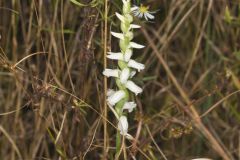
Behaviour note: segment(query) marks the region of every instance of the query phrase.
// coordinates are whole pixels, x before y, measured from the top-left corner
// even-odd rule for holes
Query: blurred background
[[[119,31],[119,23],[114,12],[121,12],[121,0],[108,0],[107,9],[105,0],[0,0],[0,155],[0,159],[8,160],[81,159],[114,159],[115,148],[116,120],[110,110],[107,117],[103,117],[104,107],[104,86],[102,73],[104,66],[104,49],[118,51],[118,42],[109,35],[110,30]],[[240,159],[240,80],[240,0],[134,0],[133,4],[149,6],[149,11],[156,11],[154,20],[149,22],[142,19],[135,18],[135,23],[143,27],[135,33],[135,41],[146,46],[143,50],[134,51],[134,58],[146,65],[145,70],[137,75],[133,81],[144,88],[144,92],[136,98],[138,107],[131,115],[129,133],[134,136],[135,141],[127,141],[125,151],[129,160],[135,158],[141,160],[149,159],[154,160],[185,160],[204,157],[216,160],[224,159],[229,160]],[[114,81],[108,79],[109,88],[115,88]],[[108,61],[108,67],[116,65],[112,61]],[[107,121],[107,132],[104,132],[104,125]],[[103,17],[107,11],[108,17]]]

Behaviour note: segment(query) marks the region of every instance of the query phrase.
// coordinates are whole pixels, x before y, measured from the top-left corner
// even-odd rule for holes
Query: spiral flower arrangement
[[[136,104],[134,101],[130,101],[130,96],[129,98],[131,92],[136,95],[140,94],[143,90],[131,80],[136,73],[139,72],[145,68],[144,64],[142,64],[132,59],[131,60],[133,53],[133,49],[141,49],[145,47],[139,44],[132,41],[134,37],[133,30],[140,28],[140,25],[132,24],[133,20],[131,13],[138,14],[138,8],[135,6],[131,8],[131,4],[130,0],[122,0],[123,4],[122,10],[122,14],[116,13],[117,18],[121,21],[121,33],[113,32],[112,30],[111,35],[120,40],[119,41],[120,52],[108,52],[107,58],[118,62],[118,67],[115,69],[104,69],[103,74],[107,77],[111,77],[115,78],[115,81],[118,89],[116,90],[109,89],[107,93],[107,102],[109,107],[110,107],[118,121],[118,133],[116,143],[118,151],[120,143],[120,137],[119,133],[128,139],[132,139],[132,136],[128,132],[128,127],[127,112],[131,113],[135,107],[136,109]]]

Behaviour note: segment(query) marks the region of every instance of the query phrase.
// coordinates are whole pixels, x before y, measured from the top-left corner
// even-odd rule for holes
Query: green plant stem
[[[116,139],[116,150],[115,159],[118,159],[120,153],[121,147],[121,138],[120,131],[117,130]]]
[[[116,106],[115,105],[115,109],[119,117],[121,117],[123,114],[122,110],[124,103],[128,101],[129,97],[129,94],[126,88],[124,87],[119,83],[118,84],[118,80],[116,80],[117,83],[119,88],[124,90],[126,95],[125,98],[118,102]],[[120,154],[121,146],[122,143],[121,142],[121,135],[119,130],[117,130],[116,139],[116,150],[115,159],[119,159],[118,158]]]
[[[131,40],[132,39],[125,35],[130,32],[129,31],[129,29],[132,18],[130,18],[131,20],[129,20],[123,23],[122,21],[121,24],[121,28],[122,32],[124,35],[124,40],[120,40],[119,42],[119,46],[121,50],[122,53],[125,53],[129,46],[129,44]],[[122,109],[124,105],[129,99],[129,93],[126,87],[122,84],[118,78],[116,80],[117,87],[118,85],[119,90],[123,90],[125,93],[125,97],[116,104],[115,109],[117,113],[119,118],[123,115],[123,113]],[[119,159],[118,158],[120,155],[121,148],[121,144],[124,143],[121,139],[121,135],[119,130],[117,130],[116,139],[116,150],[115,159]],[[123,6],[122,12],[123,16],[127,19],[129,19],[129,13],[130,15],[131,9],[131,4],[129,0],[126,5],[125,3]],[[118,66],[122,71],[124,68],[128,68],[128,66],[126,62],[119,60],[118,62]]]
[[[121,146],[121,137],[120,132],[121,131],[117,130],[116,137],[116,150],[115,159],[119,159],[118,158],[120,154]],[[116,108],[115,106],[118,115],[119,117],[122,116],[122,108],[125,101],[127,101],[127,99],[125,99],[121,100],[121,101],[117,103]]]

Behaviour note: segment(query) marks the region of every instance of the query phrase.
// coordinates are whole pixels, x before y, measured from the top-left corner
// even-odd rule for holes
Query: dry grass
[[[24,160],[51,159],[114,159],[115,132],[115,122],[112,113],[107,111],[104,97],[106,90],[106,81],[101,73],[106,66],[105,52],[111,50],[118,51],[118,44],[112,40],[108,32],[112,27],[116,31],[119,25],[113,12],[119,11],[121,1],[109,1],[107,6],[107,0],[82,0],[81,2],[89,6],[80,7],[68,1],[58,0],[18,0],[2,0],[0,4],[0,31],[1,37],[0,48],[0,159]],[[240,159],[240,103],[239,99],[240,85],[240,21],[239,0],[147,0],[143,3],[150,5],[152,10],[160,9],[153,24],[135,20],[143,26],[136,34],[136,41],[148,46],[141,52],[134,52],[135,58],[146,64],[146,69],[138,75],[135,81],[144,88],[144,93],[136,99],[138,106],[137,110],[129,116],[134,116],[130,122],[130,132],[136,139],[132,142],[128,141],[123,148],[122,160],[126,154],[129,160],[134,156],[138,159],[163,160],[184,160],[200,157],[207,157],[215,160],[220,159],[231,160]],[[226,19],[226,5],[233,18],[229,23]],[[114,82],[108,81],[108,86],[114,86]],[[113,64],[108,61],[108,67]]]

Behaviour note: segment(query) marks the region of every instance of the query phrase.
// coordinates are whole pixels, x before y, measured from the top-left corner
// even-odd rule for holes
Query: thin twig
[[[103,119],[104,129],[104,154],[103,158],[106,159],[107,155],[107,136],[108,138],[107,129],[107,120],[106,122],[107,116],[107,112],[108,112],[106,99],[107,91],[107,78],[108,77],[104,76],[104,96],[103,100],[104,99],[103,103],[104,115],[105,118]],[[105,0],[105,6],[104,23],[104,61],[103,59],[104,63],[104,69],[108,68],[107,67],[107,46],[108,26],[107,20],[108,18],[108,0]]]

